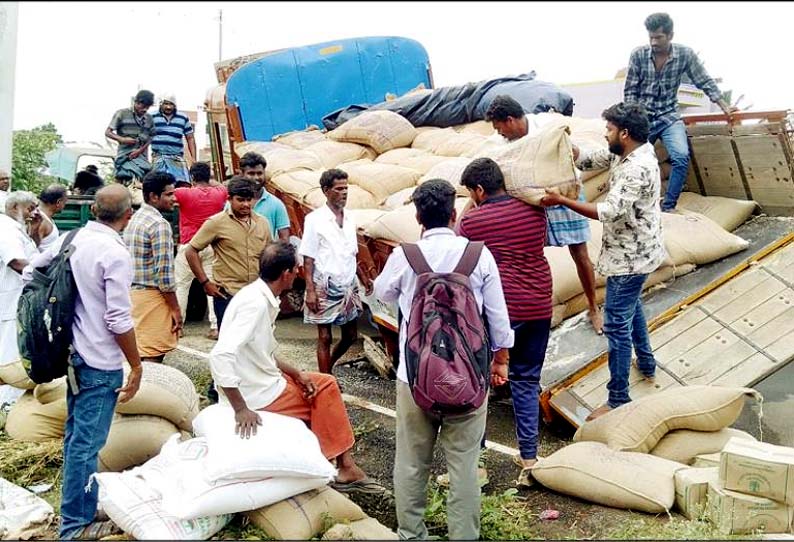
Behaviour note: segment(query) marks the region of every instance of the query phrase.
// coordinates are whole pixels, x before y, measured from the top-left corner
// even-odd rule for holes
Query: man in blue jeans
[[[660,190],[660,174],[653,146],[647,142],[650,128],[647,111],[642,105],[619,103],[605,110],[602,115],[607,122],[606,138],[610,148],[582,155],[574,145],[573,152],[577,167],[583,170],[610,168],[609,191],[605,200],[598,204],[580,202],[561,196],[558,191],[548,190],[542,202],[543,206],[562,204],[587,217],[603,223],[602,245],[596,270],[607,278],[604,330],[608,340],[610,377],[607,403],[595,409],[587,419],[593,419],[631,400],[629,396],[629,376],[633,345],[637,358],[637,367],[646,379],[653,380],[656,366],[650,342],[641,299],[642,287],[647,275],[657,269],[666,256],[661,229]]]
[[[650,45],[638,47],[631,52],[624,90],[624,103],[642,103],[648,110],[651,124],[648,141],[652,144],[660,137],[668,153],[672,167],[664,200],[661,207],[661,211],[670,211],[675,208],[686,178],[689,164],[689,152],[686,130],[678,112],[678,89],[685,73],[694,85],[707,94],[711,101],[717,104],[732,121],[732,113],[738,109],[728,106],[713,79],[709,76],[698,57],[691,48],[673,42],[673,21],[667,13],[653,13],[645,19],[645,27],[649,34]]]
[[[73,352],[71,360],[74,378],[69,378],[67,397],[68,414],[65,427],[60,539],[93,540],[113,534],[114,526],[109,522],[94,522],[97,509],[98,487],[88,481],[96,471],[98,452],[105,445],[117,401],[126,403],[136,394],[140,384],[142,370],[131,313],[130,289],[133,276],[132,259],[120,235],[132,216],[130,192],[123,185],[115,184],[98,190],[92,210],[97,220],[89,222],[73,239],[74,252],[69,259],[78,293],[73,328]],[[63,235],[49,250],[35,257],[25,271],[25,280],[31,280],[33,268],[48,265],[58,253],[65,238]],[[124,387],[122,365],[125,358],[132,369]]]

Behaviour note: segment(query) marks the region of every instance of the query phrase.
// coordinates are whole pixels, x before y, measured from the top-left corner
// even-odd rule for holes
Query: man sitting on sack
[[[343,492],[382,493],[385,489],[367,475],[354,461],[351,452],[355,439],[336,379],[329,374],[309,373],[296,369],[277,355],[278,344],[274,336],[275,322],[279,312],[281,293],[291,288],[299,271],[295,248],[287,242],[280,241],[266,246],[261,254],[258,278],[238,291],[227,306],[217,345],[210,352],[210,367],[216,387],[220,390],[219,401],[231,406],[235,412],[236,433],[245,439],[256,432],[261,420],[256,411],[261,410],[298,418],[307,422],[312,432],[317,436],[322,452],[329,460],[336,459],[338,474],[332,487]]]

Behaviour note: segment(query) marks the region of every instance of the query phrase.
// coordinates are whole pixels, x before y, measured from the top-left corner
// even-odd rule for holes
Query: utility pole
[[[219,9],[219,19],[218,17],[219,24],[219,34],[218,53],[219,51],[218,62],[222,61],[222,32],[223,28],[222,9]]]
[[[0,168],[11,173],[12,158],[13,124],[16,53],[17,46],[18,2],[0,2]]]

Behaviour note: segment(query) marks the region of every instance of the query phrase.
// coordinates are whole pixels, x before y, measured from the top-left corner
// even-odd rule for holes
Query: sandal
[[[535,482],[531,475],[531,467],[526,468],[522,468],[522,469],[516,482],[516,486],[522,489],[529,488],[535,485]]]
[[[102,521],[94,522],[80,529],[73,535],[68,538],[71,540],[88,540],[92,541],[99,540],[117,534],[121,534],[124,532],[111,521]]]
[[[384,487],[375,480],[370,478],[364,478],[364,479],[348,482],[341,482],[335,481],[330,484],[330,487],[341,493],[349,494],[352,493],[357,493],[373,495],[380,495],[387,491],[385,487]]]

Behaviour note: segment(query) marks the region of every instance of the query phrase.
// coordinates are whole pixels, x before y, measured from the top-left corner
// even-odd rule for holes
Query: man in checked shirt
[[[673,21],[667,13],[654,13],[645,18],[645,26],[649,34],[650,45],[638,47],[631,52],[624,90],[624,103],[641,103],[648,109],[651,126],[648,140],[652,145],[660,137],[668,153],[672,167],[661,209],[664,213],[674,210],[686,179],[689,163],[689,152],[686,129],[678,113],[678,89],[685,73],[692,83],[706,94],[732,120],[732,113],[739,109],[729,106],[722,98],[722,94],[713,79],[709,76],[699,58],[691,48],[673,42]]]

